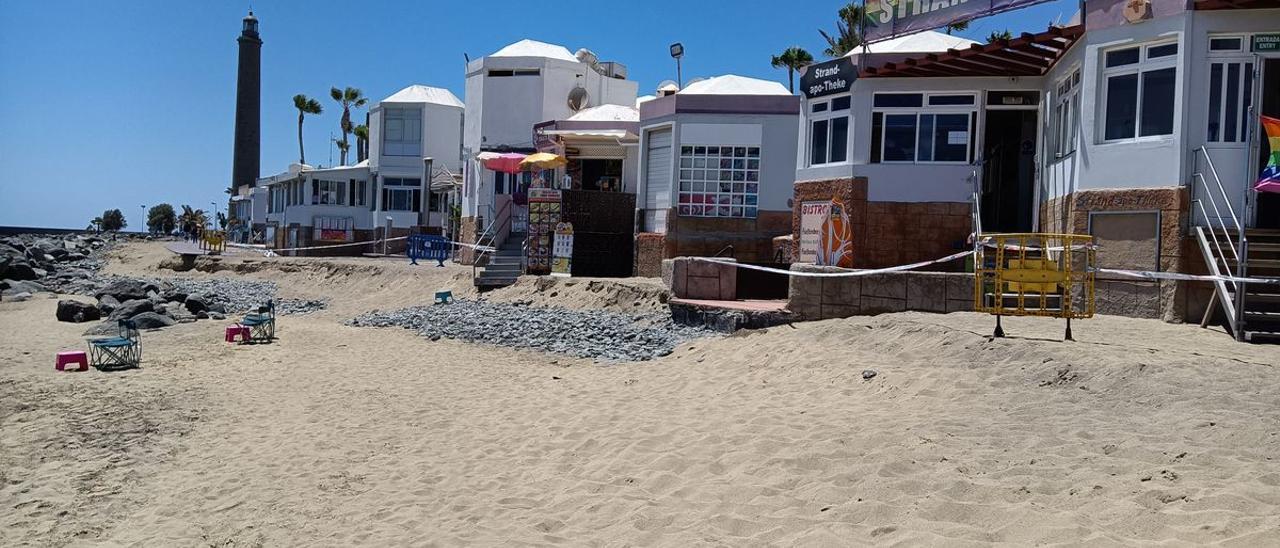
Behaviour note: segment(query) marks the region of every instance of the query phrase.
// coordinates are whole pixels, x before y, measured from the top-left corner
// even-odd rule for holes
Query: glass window
[[[1077,69],[1058,84],[1057,95],[1053,97],[1053,109],[1051,115],[1050,139],[1048,144],[1052,149],[1055,159],[1066,157],[1075,151],[1078,134],[1079,102],[1080,98],[1079,79],[1080,71]]]
[[[384,124],[382,154],[388,156],[417,156],[421,154],[422,132],[422,110],[417,108],[384,108],[383,113]]]
[[[811,123],[811,134],[810,141],[811,159],[811,164],[815,165],[827,163],[829,120],[816,120]]]
[[[815,113],[826,112],[828,109],[829,103],[825,102],[812,103],[811,108],[811,112]]]
[[[1211,38],[1209,49],[1212,51],[1241,51],[1243,42],[1241,38],[1234,37],[1232,38]]]
[[[760,147],[744,147],[720,146],[704,147],[698,146],[691,153],[686,146],[682,151],[682,157],[703,155],[708,161],[706,165],[720,169],[692,170],[680,170],[678,183],[677,210],[680,216],[754,218],[758,215],[759,168]]]
[[[311,203],[314,205],[346,205],[346,183],[340,181],[312,180],[312,192]]]
[[[874,106],[878,108],[915,108],[923,106],[923,95],[918,93],[879,93],[874,95]]]
[[[383,179],[383,209],[390,211],[420,211],[421,189],[420,179],[412,178],[393,178],[389,177]]]
[[[1129,138],[1133,137],[1137,114],[1137,95],[1138,77],[1136,73],[1112,77],[1107,78],[1105,129],[1105,139],[1110,140]]]
[[[909,162],[915,160],[915,149],[917,114],[892,114],[885,116],[885,122],[883,152],[883,160],[891,162]]]
[[[939,114],[934,117],[933,132],[932,161],[939,162],[963,162],[967,161],[969,145],[968,135],[970,115],[966,114]],[[924,129],[922,124],[921,128],[922,134]],[[920,159],[925,162],[925,157]]]
[[[847,161],[849,125],[849,117],[839,117],[831,119],[830,163],[837,163]]]
[[[1175,120],[1176,83],[1177,73],[1175,62],[1178,43],[1171,43],[1134,47],[1105,53],[1107,68],[1102,72],[1105,85],[1104,110],[1102,118],[1104,140],[1110,141],[1172,134]],[[1148,59],[1139,63],[1134,56],[1136,52],[1145,48]]]
[[[972,95],[931,95],[929,98],[929,105],[934,106],[959,105],[971,105],[975,104],[975,97]]]
[[[1135,47],[1107,52],[1105,66],[1109,68],[1134,64],[1138,63],[1140,49]]]
[[[831,110],[834,111],[849,110],[851,103],[851,96],[844,96],[833,99],[831,103]]]

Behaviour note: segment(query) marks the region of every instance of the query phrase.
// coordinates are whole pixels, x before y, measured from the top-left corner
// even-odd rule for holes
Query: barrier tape
[[[340,244],[276,249],[264,248],[259,249],[255,246],[251,246],[246,244],[237,244],[243,246],[248,249],[253,249],[262,251],[264,256],[268,257],[277,256],[279,252],[321,249],[327,249],[357,246],[409,239],[408,236],[382,239]],[[472,248],[488,252],[497,250],[491,246],[484,246],[460,242],[445,240],[449,244]]]
[[[708,262],[767,272],[782,274],[791,276],[810,277],[854,277],[863,276],[914,269],[929,265],[949,262],[970,255],[974,252],[967,250],[941,258],[904,265],[875,269],[845,269],[841,268],[842,272],[801,272],[741,263],[713,257],[693,257],[693,259]]]
[[[1218,281],[1236,283],[1271,284],[1280,284],[1280,278],[1264,278],[1205,275],[1195,275],[1172,272],[1160,272],[1125,270],[1121,269],[1096,268],[1092,272],[1107,274],[1112,274],[1147,280],[1209,281]]]

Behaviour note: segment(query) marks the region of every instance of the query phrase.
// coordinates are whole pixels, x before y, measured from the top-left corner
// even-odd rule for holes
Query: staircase
[[[507,286],[514,284],[523,271],[524,242],[527,234],[513,232],[506,239],[495,251],[487,255],[488,259],[487,263],[478,269],[478,273],[474,278],[474,285],[481,290],[493,289]]]
[[[1196,163],[1198,168],[1192,179],[1192,200],[1193,214],[1198,212],[1204,223],[1192,229],[1210,273],[1216,276],[1233,276],[1239,278],[1260,278],[1280,281],[1280,230],[1269,230],[1245,228],[1220,180],[1206,151],[1203,147],[1197,149]],[[1217,304],[1226,312],[1229,328],[1239,341],[1280,343],[1280,283],[1249,283],[1241,281],[1214,281],[1215,293],[1201,323],[1202,327],[1207,325]]]

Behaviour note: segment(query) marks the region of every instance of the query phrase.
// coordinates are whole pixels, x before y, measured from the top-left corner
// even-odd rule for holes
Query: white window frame
[[[346,181],[339,181],[319,179],[313,179],[313,187],[316,189],[311,198],[311,205],[345,206],[347,195]],[[329,201],[323,201],[327,197]]]
[[[1177,38],[1140,43],[1127,43],[1099,50],[1098,65],[1101,71],[1099,82],[1099,92],[1100,97],[1097,133],[1097,139],[1100,144],[1169,140],[1178,134],[1181,98],[1180,73],[1179,66],[1185,47]],[[1172,103],[1172,127],[1170,134],[1140,136],[1143,112],[1143,90],[1145,73],[1169,68],[1174,69],[1174,95]],[[1112,139],[1106,139],[1107,116],[1110,91],[1109,78],[1131,74],[1137,76],[1135,121],[1132,136]],[[1116,67],[1106,67],[1106,58],[1109,53],[1135,48],[1139,50],[1139,58],[1137,62]],[[1169,45],[1178,45],[1176,54],[1158,58],[1153,60],[1148,58],[1150,49]]]
[[[974,141],[976,132],[975,128],[980,94],[973,90],[956,90],[941,92],[920,92],[906,91],[878,92],[872,95],[872,117],[877,113],[881,113],[881,123],[879,139],[880,157],[875,160],[883,164],[967,165],[973,162],[976,149]],[[965,161],[949,161],[921,160],[919,142],[920,116],[929,115],[967,115],[967,122],[965,130],[968,136],[966,143]],[[905,115],[916,115],[913,160],[885,160],[886,144],[885,136],[888,128],[887,117],[891,115]],[[917,94],[921,95],[921,107],[875,107],[875,96],[886,95]],[[946,105],[930,106],[930,98],[936,96],[962,96],[972,96],[973,102],[969,105]]]
[[[1068,158],[1078,150],[1080,119],[1082,74],[1080,66],[1074,66],[1063,79],[1057,81],[1050,96],[1050,138],[1047,142],[1051,144],[1053,156],[1052,163]]]
[[[806,145],[805,150],[805,165],[812,167],[838,166],[850,164],[853,150],[853,111],[852,94],[840,94],[809,102],[805,132]],[[840,161],[831,161],[834,131],[832,119],[844,118],[848,120],[845,139],[845,158]],[[827,121],[826,161],[819,163],[813,163],[813,124],[822,121]],[[831,108],[836,98],[847,98],[851,104],[848,108],[832,112]],[[825,104],[827,109],[818,113],[813,112],[814,105]]]
[[[407,156],[414,157],[419,156],[422,150],[423,134],[423,111],[421,107],[385,107],[382,112],[383,118],[381,154],[385,156]]]
[[[384,177],[383,182],[383,188],[386,192],[386,203],[382,204],[385,211],[413,212],[415,203],[413,191],[422,189],[421,179],[409,177]],[[392,197],[397,193],[407,193],[407,209],[392,208],[392,204],[396,201]],[[416,184],[407,183],[407,181],[417,181]]]
[[[674,201],[678,216],[732,219],[757,219],[761,207],[760,200],[764,159],[762,145],[709,145],[681,143],[675,151],[673,163],[676,169]],[[711,205],[717,214],[707,214],[709,204],[692,201],[693,194],[714,196],[717,202]],[[720,172],[743,172],[743,180],[719,180]],[[720,196],[728,196],[731,202],[734,196],[742,196],[742,204],[719,204]],[[703,178],[685,177],[685,171],[703,171]],[[728,207],[730,215],[719,215],[719,207]],[[704,174],[714,170],[718,176],[712,181]],[[690,194],[692,200],[686,203],[680,200],[682,194]],[[719,185],[725,183],[730,185],[730,192],[721,191]],[[732,185],[742,183],[743,192],[735,192]],[[721,160],[730,160],[729,168],[720,167]],[[746,149],[742,157],[736,156],[736,148]],[[715,156],[710,156],[709,148],[721,149]],[[742,209],[742,215],[732,215],[734,207]],[[743,161],[742,168],[734,167],[733,163],[739,159]],[[692,214],[693,207],[702,207],[702,213]],[[755,185],[755,192],[749,192],[746,187],[751,184]],[[701,168],[695,166],[699,158],[705,162]],[[725,156],[722,149],[729,149],[732,154]],[[755,198],[755,204],[748,204],[750,196]],[[686,182],[691,186],[687,191],[682,188]],[[717,167],[708,166],[713,158]],[[698,184],[704,185],[702,190],[695,190]],[[710,190],[706,185],[716,185],[714,190]],[[748,214],[748,209],[754,209],[756,214]],[[756,168],[749,167],[752,161],[756,162]],[[685,167],[686,159],[690,160],[689,167]],[[753,172],[756,180],[749,180]],[[750,155],[753,148],[756,152],[755,156]],[[701,155],[697,154],[699,149],[705,152]],[[690,149],[689,154],[684,151]]]

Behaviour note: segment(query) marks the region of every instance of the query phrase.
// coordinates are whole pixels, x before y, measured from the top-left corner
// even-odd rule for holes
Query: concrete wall
[[[853,277],[822,277],[790,276],[788,309],[801,320],[815,320],[906,311],[910,310],[942,313],[972,310],[974,301],[974,275],[966,273],[903,272]],[[828,273],[842,271],[833,267],[796,264],[791,267],[792,271],[802,273]]]
[[[675,298],[701,300],[736,300],[737,272],[738,268],[734,266],[703,261],[687,257],[678,257],[663,261],[663,278]],[[723,259],[729,261],[733,259]]]

